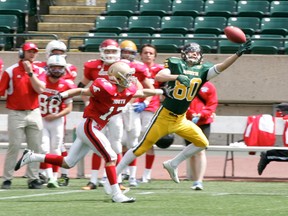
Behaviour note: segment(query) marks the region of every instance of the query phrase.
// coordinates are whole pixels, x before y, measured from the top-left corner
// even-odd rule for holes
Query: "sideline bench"
[[[286,150],[288,149],[287,147],[278,147],[274,146],[264,147],[250,147],[252,146],[244,147],[239,147],[229,146],[229,144],[235,142],[234,135],[243,135],[245,130],[247,120],[247,116],[216,116],[215,121],[211,125],[211,134],[226,134],[226,145],[210,145],[206,151],[226,151],[223,174],[224,179],[226,175],[227,164],[230,160],[232,164],[232,176],[234,176],[235,165],[234,164],[234,152],[258,152],[265,151],[273,149]],[[79,124],[82,118],[82,112],[71,112],[67,117],[66,129],[71,131]],[[276,128],[276,135],[282,135],[284,128],[284,122],[282,118],[276,118],[275,122]],[[7,114],[0,114],[0,131],[7,131]],[[80,177],[84,176],[84,162],[82,161],[78,163],[78,176]],[[184,145],[174,144],[166,150],[180,150],[184,148]],[[7,148],[8,144],[7,142],[3,143],[0,142],[0,148],[4,149]],[[189,163],[187,161],[187,177],[191,176]],[[68,148],[71,146],[71,143],[65,143]],[[26,143],[23,143],[22,147],[25,148],[26,147]]]

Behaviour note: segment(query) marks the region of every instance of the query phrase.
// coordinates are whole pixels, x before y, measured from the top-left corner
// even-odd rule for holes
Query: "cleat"
[[[139,181],[142,183],[150,183],[151,181],[152,180],[144,177],[141,178],[143,179]]]
[[[196,190],[203,190],[203,186],[202,182],[196,182],[198,181],[194,182],[191,188],[191,189]]]
[[[92,190],[97,189],[97,187],[94,183],[90,182],[85,186],[81,188],[84,190]]]
[[[262,175],[263,172],[266,167],[269,163],[269,159],[268,161],[267,156],[265,152],[261,152],[260,157],[260,159],[258,163],[258,174],[261,175]]]
[[[163,168],[167,170],[170,176],[175,183],[180,183],[178,176],[178,171],[177,167],[175,170],[171,165],[171,160],[169,160],[164,162],[163,163]]]
[[[136,201],[136,199],[132,197],[128,197],[121,193],[118,193],[112,197],[112,202],[121,203],[132,203]]]
[[[129,181],[129,186],[133,187],[137,187],[138,185],[136,178],[130,178]]]
[[[36,179],[28,183],[28,188],[31,189],[41,189],[42,188],[42,184],[40,180],[38,179]]]
[[[69,178],[66,174],[62,174],[60,178],[58,180],[58,185],[61,186],[68,186],[69,184]]]
[[[48,181],[48,178],[44,175],[41,173],[39,173],[39,178],[42,185],[47,185]]]
[[[125,187],[122,183],[119,183],[120,190],[121,190],[123,194],[125,194],[130,191],[130,188],[129,187]]]
[[[18,161],[14,169],[16,171],[20,169],[21,167],[27,164],[32,162],[31,158],[29,157],[34,153],[30,150],[29,149],[25,149],[21,157]]]
[[[11,180],[5,180],[7,181],[3,181],[1,188],[2,189],[10,189],[11,188],[11,184],[12,184]]]
[[[129,175],[127,174],[123,174],[121,175],[122,177],[122,181],[127,180],[129,180]]]
[[[49,180],[47,186],[47,188],[59,188],[58,182],[56,181]]]

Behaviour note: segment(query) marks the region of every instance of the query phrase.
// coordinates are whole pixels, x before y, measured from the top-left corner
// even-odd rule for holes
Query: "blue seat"
[[[204,14],[204,1],[202,0],[174,0],[172,4],[172,14],[175,16],[190,16],[194,17],[199,16]]]
[[[285,36],[288,34],[288,17],[269,17],[265,18],[262,18],[261,22],[261,26],[260,28],[261,34],[279,34]]]
[[[128,21],[128,17],[126,16],[98,16],[96,19],[95,24],[95,28],[89,31],[92,32],[110,32],[119,34],[120,33],[123,31],[127,30]]]
[[[157,31],[159,31],[160,27],[161,20],[160,16],[132,16],[129,18],[128,27],[128,32],[139,32],[152,34]]]
[[[260,18],[256,17],[230,17],[229,19],[228,17],[227,24],[229,26],[235,26],[240,28],[246,34],[252,35],[259,32],[260,30],[260,22],[261,22]]]
[[[87,36],[91,37],[89,38],[84,39],[83,44],[78,49],[83,52],[99,52],[99,47],[102,42],[106,39],[109,39],[110,36],[117,36],[117,34],[115,33],[98,32],[96,33],[89,33]],[[98,36],[97,38],[94,36]]]
[[[161,18],[161,32],[164,33],[178,33],[185,34],[191,31],[193,31],[194,24],[194,20],[193,17],[189,16],[166,16]]]
[[[103,14],[107,15],[122,16],[131,16],[138,12],[139,10],[139,1],[137,0],[124,1],[122,0],[109,0],[106,5],[106,10]]]
[[[230,53],[228,54],[235,53],[239,48],[239,44],[232,42],[229,40],[227,38],[225,34],[221,34],[217,37],[219,38],[218,45],[218,52],[221,53],[226,54]]]
[[[166,33],[163,33],[159,34],[153,34],[152,37],[158,37],[153,39],[151,39],[151,43],[156,47],[158,53],[176,53],[180,52],[180,49],[183,45],[183,35],[181,34]],[[168,38],[164,38],[167,37],[174,37],[174,39]]]
[[[217,50],[217,39],[216,41],[217,35],[215,34],[187,34],[186,33],[185,38],[187,37],[190,39],[185,39],[184,42],[184,44],[192,43],[193,42],[197,43],[201,46],[204,53],[215,53]]]
[[[148,33],[142,33],[130,32],[126,32],[128,33],[123,33],[119,34],[119,37],[123,37],[123,38],[119,38],[118,42],[120,43],[124,40],[130,40],[134,42],[138,48],[138,49],[144,44],[151,43],[151,39],[145,38],[145,39],[140,37],[150,37],[152,36]],[[134,39],[128,38],[124,38],[126,37],[138,37],[136,38],[132,38]]]
[[[161,17],[166,15],[171,14],[171,8],[172,4],[171,0],[140,0],[139,9],[140,15],[157,16],[161,16]]]
[[[15,15],[8,15],[0,14],[0,31],[6,33],[17,33],[18,27],[18,17]]]
[[[251,47],[251,53],[254,54],[279,54],[284,47],[284,36],[280,35],[262,34],[260,35],[253,35],[251,38],[252,42]],[[267,40],[262,40],[265,39]]]
[[[223,16],[227,18],[231,16],[236,14],[237,4],[237,2],[233,0],[216,0],[218,1],[207,0],[205,3],[204,12],[206,16]]]
[[[202,17],[196,17],[194,23],[194,32],[197,33],[204,33],[217,34],[217,35],[221,34],[226,26],[227,22],[227,19],[224,17],[205,16],[204,16],[200,16]]]
[[[253,17],[257,17],[261,18],[265,16],[269,15],[270,11],[270,2],[268,1],[251,1],[247,0],[249,1],[240,1],[239,0],[237,9],[238,13],[237,16]]]
[[[274,17],[288,17],[288,1],[272,1],[270,5],[270,15]]]

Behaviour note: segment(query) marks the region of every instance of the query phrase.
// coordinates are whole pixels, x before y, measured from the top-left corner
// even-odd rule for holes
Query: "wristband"
[[[69,95],[67,91],[60,93],[60,96],[63,98],[68,98]]]
[[[163,95],[164,91],[161,89],[156,89],[154,90],[156,95]]]

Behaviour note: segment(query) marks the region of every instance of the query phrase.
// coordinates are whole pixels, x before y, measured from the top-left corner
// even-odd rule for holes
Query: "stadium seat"
[[[83,44],[78,49],[83,52],[99,52],[99,47],[102,42],[106,39],[107,39],[111,36],[117,36],[117,34],[115,33],[98,32],[96,33],[90,33],[86,36],[88,36],[92,38],[88,38],[84,39]],[[99,38],[95,38],[94,36],[99,36]]]
[[[178,53],[180,50],[181,46],[183,46],[183,39],[179,39],[184,37],[183,36],[182,34],[163,33],[159,34],[153,34],[152,37],[156,37],[158,38],[153,39],[153,38],[151,39],[151,43],[156,47],[158,53]],[[177,39],[173,38],[175,39],[165,39],[165,37],[177,37]]]
[[[161,18],[161,32],[164,33],[178,33],[185,34],[193,30],[194,25],[194,21],[193,17],[189,16],[166,16]]]
[[[284,54],[286,54],[287,56],[288,52],[288,36],[285,36],[284,47]]]
[[[18,17],[15,15],[8,15],[0,14],[0,31],[6,33],[17,33],[18,27]]]
[[[260,18],[256,17],[230,17],[229,19],[228,17],[227,24],[229,26],[234,26],[238,27],[243,30],[244,33],[250,35],[252,35],[260,31],[260,22],[261,22]]]
[[[106,5],[106,11],[101,15],[105,14],[105,15],[127,16],[131,16],[138,12],[139,8],[139,1],[137,0],[124,1],[122,0],[109,0]]]
[[[132,16],[129,18],[128,27],[128,32],[139,32],[152,34],[160,29],[161,18],[158,16]]]
[[[270,5],[271,4],[267,1],[239,1],[238,3],[237,12],[238,10],[237,16],[254,17],[258,17],[260,18],[264,16],[269,15]]]
[[[28,18],[30,7],[29,0],[10,0],[8,1],[0,1],[0,14],[4,14],[8,15],[8,14],[12,15],[16,15],[18,18],[18,33],[22,33],[28,30]]]
[[[140,37],[148,37],[152,36],[148,33],[133,33],[135,32],[131,33],[129,32],[127,33],[123,33],[119,34],[119,37],[125,37],[123,38],[119,38],[118,42],[120,43],[121,42],[124,40],[129,40],[133,41],[136,45],[138,49],[139,51],[139,49],[142,45],[147,43],[151,43],[151,39],[144,39]],[[138,37],[136,38],[132,38],[134,39],[128,38],[124,38],[127,37]]]
[[[207,0],[205,3],[204,12],[206,16],[223,16],[227,18],[231,16],[236,14],[237,4],[237,2],[233,0],[216,0],[218,1],[211,0]]]
[[[172,4],[171,0],[140,0],[139,9],[140,15],[157,16],[161,16],[161,17],[166,15],[171,14],[171,8]]]
[[[203,15],[204,7],[204,1],[200,0],[174,0],[172,4],[172,15],[177,16],[191,16],[195,17],[198,16]]]
[[[277,34],[285,36],[288,34],[288,17],[283,18],[281,17],[273,17],[269,18],[262,18],[260,28],[261,34]]]
[[[270,15],[273,17],[277,16],[278,17],[288,17],[288,1],[272,1],[270,5]]]
[[[217,49],[217,40],[214,40],[218,37],[217,36],[216,34],[187,34],[184,36],[189,38],[190,39],[185,39],[184,42],[184,44],[192,43],[193,42],[197,43],[201,46],[204,53],[215,53]],[[208,39],[201,39],[201,37],[206,38]]]
[[[89,31],[92,32],[110,32],[119,34],[120,33],[123,31],[127,30],[128,21],[128,17],[126,16],[98,16],[96,19],[95,24],[95,28]]]
[[[229,52],[229,54],[233,53],[237,53],[235,52],[238,51],[239,47],[239,44],[232,42],[228,40],[225,34],[221,34],[217,37],[220,38],[218,42],[218,53],[228,54]]]
[[[206,16],[202,16],[200,17],[196,17],[194,23],[194,32],[197,33],[205,33],[216,34],[218,35],[222,33],[224,28],[225,28],[227,23],[227,19],[224,17],[216,17]]]
[[[260,35],[253,35],[251,38],[252,42],[251,47],[251,54],[278,54],[283,50],[284,46],[284,37],[281,35],[262,34]],[[283,39],[281,40],[272,40],[274,39]],[[269,39],[267,40],[260,40],[262,39]]]

